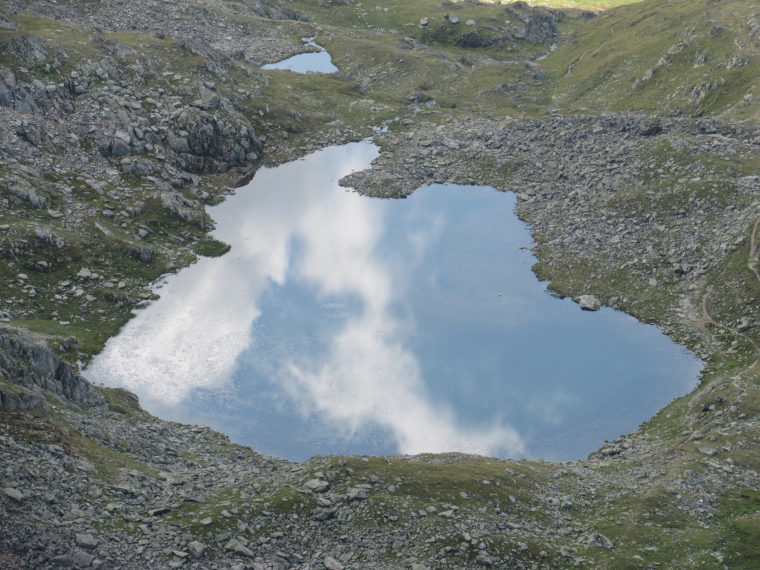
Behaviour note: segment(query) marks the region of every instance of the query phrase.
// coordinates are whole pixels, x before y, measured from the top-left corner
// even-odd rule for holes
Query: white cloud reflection
[[[492,455],[516,455],[525,452],[521,439],[511,427],[496,422],[477,428],[462,428],[451,408],[432,403],[416,358],[405,345],[415,325],[391,310],[393,304],[403,303],[404,284],[398,268],[378,258],[376,248],[385,233],[382,208],[357,195],[346,196],[334,190],[338,179],[351,171],[365,168],[377,153],[375,146],[364,143],[330,149],[276,169],[259,171],[250,186],[211,212],[220,227],[215,236],[233,245],[231,252],[219,259],[206,259],[166,280],[161,299],[132,320],[87,370],[88,377],[137,392],[146,408],[160,414],[190,398],[196,388],[222,388],[231,381],[241,354],[256,345],[256,324],[264,292],[272,285],[294,279],[314,287],[320,302],[329,303],[334,296],[349,295],[360,300],[361,311],[347,318],[342,329],[330,340],[327,352],[283,363],[272,383],[281,385],[305,413],[316,414],[346,437],[378,424],[393,434],[401,453],[460,451]],[[419,253],[442,231],[442,221],[431,216],[410,240]],[[302,245],[297,256],[292,252],[295,241]]]

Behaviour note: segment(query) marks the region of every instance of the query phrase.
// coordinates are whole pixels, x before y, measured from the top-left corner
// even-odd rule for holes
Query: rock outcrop
[[[105,400],[92,386],[89,382],[75,371],[71,365],[62,361],[46,348],[32,343],[20,335],[0,330],[0,377],[4,379],[4,383],[0,384],[0,403],[7,408],[14,409],[45,406],[44,394],[63,398],[73,403],[105,406]]]

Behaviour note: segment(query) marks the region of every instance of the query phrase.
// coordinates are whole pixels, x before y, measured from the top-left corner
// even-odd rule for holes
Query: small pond
[[[405,200],[369,199],[338,186],[338,180],[350,172],[366,168],[379,152],[373,144],[365,142],[328,148],[291,163],[258,172],[251,183],[211,211],[219,227],[213,234],[233,247],[223,258],[207,258],[156,285],[161,299],[141,311],[84,371],[91,380],[126,388],[138,394],[144,407],[158,416],[179,422],[210,425],[260,452],[300,460],[319,454],[379,454],[459,451],[514,458],[539,456],[553,461],[581,458],[605,441],[632,430],[673,399],[693,389],[702,364],[658,331],[612,309],[584,313],[572,300],[552,297],[531,271],[531,233],[513,214],[515,196],[485,187],[437,186],[422,188]]]
[[[300,73],[333,73],[339,70],[332,62],[330,54],[320,46],[313,42],[313,38],[304,38],[305,46],[317,47],[321,50],[317,52],[304,53],[296,55],[276,63],[263,65],[260,69],[269,70],[277,69],[280,70],[288,70]]]

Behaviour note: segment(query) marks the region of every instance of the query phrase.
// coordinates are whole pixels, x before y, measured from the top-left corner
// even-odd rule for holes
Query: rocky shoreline
[[[510,568],[547,568],[583,564],[584,550],[614,548],[610,539],[578,520],[578,511],[641,487],[655,487],[668,468],[670,452],[639,432],[612,442],[587,460],[560,464],[478,458],[456,454],[416,457],[319,457],[301,464],[266,457],[236,445],[210,428],[167,423],[142,412],[134,397],[120,389],[95,389],[46,350],[29,346],[24,339],[3,333],[2,376],[14,378],[15,395],[2,385],[4,407],[25,417],[25,436],[17,437],[5,427],[0,437],[0,462],[4,468],[0,521],[8,567],[153,568],[459,568],[471,565]],[[757,486],[757,473],[723,467],[703,476],[695,472],[670,490],[682,510],[709,525],[717,510],[716,492],[730,485]],[[443,488],[430,478],[442,465],[461,466],[466,474]],[[631,466],[605,476],[598,467],[611,463]],[[74,450],[77,438],[91,442],[87,455]],[[49,417],[65,418],[65,429]]]
[[[605,304],[654,322],[679,342],[696,347],[695,336],[705,331],[693,327],[696,309],[690,305],[689,297],[704,287],[706,275],[720,265],[727,255],[748,243],[749,230],[760,213],[757,195],[760,185],[754,166],[760,158],[760,130],[752,124],[616,113],[597,116],[555,116],[542,119],[511,118],[442,122],[436,117],[410,122],[406,132],[380,133],[374,138],[383,151],[370,169],[347,176],[341,183],[371,197],[404,197],[420,187],[431,183],[486,184],[517,194],[516,214],[531,226],[539,261],[536,271],[542,277],[552,279],[552,267],[591,262],[598,267],[588,280],[569,289],[552,283],[556,290],[579,300],[581,295],[595,293]],[[626,297],[625,290],[634,287],[647,289],[671,303],[666,313],[653,318],[634,304],[641,291]],[[628,284],[612,288],[604,284],[624,270]],[[696,349],[698,355],[705,358],[711,351],[704,345]],[[654,245],[667,242],[667,250]]]

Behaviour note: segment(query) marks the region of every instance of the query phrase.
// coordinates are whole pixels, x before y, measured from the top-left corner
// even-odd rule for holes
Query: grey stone
[[[582,295],[579,299],[579,305],[582,310],[589,311],[598,311],[601,306],[601,301],[596,297],[592,295]]]
[[[329,482],[319,479],[311,479],[306,482],[305,487],[315,492],[320,493],[325,491],[329,489]]]
[[[151,263],[153,260],[153,252],[150,248],[144,247],[134,247],[129,250],[130,256],[136,260],[145,263]]]
[[[709,456],[713,456],[718,454],[718,449],[712,446],[708,445],[703,445],[699,447],[699,451],[704,454]]]
[[[79,547],[91,550],[97,547],[99,541],[94,537],[90,534],[86,533],[77,533],[75,539],[76,543]]]
[[[314,512],[314,519],[321,522],[328,520],[334,516],[334,511],[330,509],[316,509]]]
[[[114,138],[110,148],[110,154],[115,157],[120,157],[129,154],[130,148],[128,143],[120,139]]]
[[[44,40],[40,36],[30,35],[29,34],[15,40],[11,43],[10,48],[11,52],[16,54],[25,61],[30,62],[37,63],[45,61],[49,54],[44,47]]]
[[[52,557],[49,561],[54,567],[69,568],[74,565],[73,557],[69,555],[59,555]]]
[[[614,547],[612,541],[605,536],[599,533],[593,533],[589,538],[586,543],[587,546],[598,547],[600,548],[611,549]]]
[[[251,558],[255,558],[255,553],[251,550],[245,546],[236,538],[231,538],[227,543],[224,548],[233,552],[237,554]]]
[[[30,186],[26,181],[18,177],[10,177],[7,183],[7,189],[18,205],[28,205],[36,209],[42,209],[47,203],[46,199],[38,194],[35,189]]]
[[[72,560],[75,565],[82,568],[87,568],[92,564],[96,557],[93,555],[88,553],[81,550],[76,550],[72,555]]]
[[[191,556],[195,558],[199,558],[203,555],[207,548],[206,545],[198,541],[192,541],[187,545],[187,550]]]
[[[326,556],[323,560],[324,565],[327,570],[343,570],[344,566],[341,564],[334,558],[330,556]]]
[[[84,182],[94,190],[100,194],[104,193],[108,186],[108,183],[92,179],[88,179]]]
[[[83,268],[77,273],[76,277],[81,280],[86,280],[91,278],[93,274],[92,273],[88,268]]]
[[[366,499],[368,496],[368,490],[365,488],[356,486],[358,487],[353,487],[348,490],[346,497],[347,501],[354,501]]]
[[[25,499],[25,495],[21,492],[14,488],[10,487],[3,488],[3,493],[8,497],[14,501],[20,503]]]

